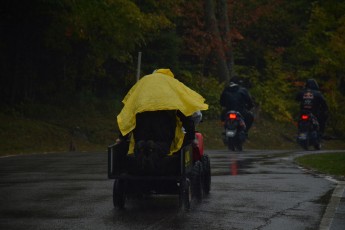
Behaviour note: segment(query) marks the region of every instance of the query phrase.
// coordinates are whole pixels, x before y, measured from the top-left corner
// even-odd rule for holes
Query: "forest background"
[[[116,116],[122,107],[121,101],[125,94],[136,81],[138,53],[142,53],[140,77],[158,68],[170,68],[178,79],[205,97],[210,109],[204,113],[206,143],[213,144],[214,133],[208,133],[217,122],[220,114],[219,96],[230,78],[235,75],[241,77],[255,100],[255,113],[257,124],[262,119],[276,123],[262,131],[265,136],[271,129],[280,132],[293,129],[298,113],[298,105],[294,100],[296,94],[303,86],[305,79],[312,78],[317,80],[330,108],[328,124],[326,133],[329,139],[345,140],[345,1],[331,0],[322,1],[294,0],[92,0],[85,1],[57,0],[6,0],[1,3],[0,38],[1,91],[0,118],[0,154],[24,152],[72,150],[76,146],[82,150],[90,150],[96,146],[104,148],[113,141],[117,134]],[[274,133],[266,140],[271,144]]]

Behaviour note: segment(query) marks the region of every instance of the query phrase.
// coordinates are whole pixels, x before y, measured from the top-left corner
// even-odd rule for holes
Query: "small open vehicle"
[[[210,170],[210,163],[208,158],[202,151],[196,152],[195,145],[189,145],[184,147],[178,152],[170,156],[150,157],[151,151],[146,151],[144,159],[139,159],[134,154],[130,155],[127,154],[129,146],[128,141],[124,141],[117,144],[108,146],[108,179],[114,179],[113,194],[113,202],[114,206],[122,210],[125,206],[126,199],[131,198],[140,197],[144,195],[157,194],[177,194],[179,197],[179,207],[189,211],[192,198],[193,197],[200,201],[204,194],[208,194],[210,190],[211,175]],[[198,153],[199,155],[198,159],[195,159]]]

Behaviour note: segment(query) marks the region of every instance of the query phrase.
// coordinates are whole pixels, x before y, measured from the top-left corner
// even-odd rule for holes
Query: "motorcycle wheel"
[[[235,151],[235,147],[233,138],[228,138],[228,149],[231,151]]]
[[[305,141],[301,142],[300,146],[301,145],[303,149],[307,151],[309,149],[309,145],[308,141]]]
[[[240,134],[239,132],[237,136],[236,134],[236,138],[235,141],[236,139],[235,146],[235,147],[237,151],[242,151],[243,149],[243,144],[242,146],[243,142],[242,143],[241,139],[239,135]]]
[[[238,144],[236,147],[237,150],[239,151],[243,151],[243,147],[242,144]]]
[[[317,150],[321,150],[321,143],[316,143],[318,144],[314,144],[314,149]]]

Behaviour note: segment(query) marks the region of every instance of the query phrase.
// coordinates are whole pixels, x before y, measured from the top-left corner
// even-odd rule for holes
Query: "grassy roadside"
[[[73,107],[60,109],[55,107],[43,106],[30,107],[21,109],[22,112],[0,112],[0,156],[16,154],[34,153],[41,152],[60,152],[70,151],[71,144],[75,147],[77,151],[105,151],[109,144],[113,143],[118,134],[118,130],[116,120],[116,109],[110,106],[104,108],[90,107],[82,109],[73,109]],[[244,145],[244,149],[301,149],[295,142],[296,128],[292,123],[280,123],[267,118],[263,116],[259,116],[255,121],[249,133],[249,138]],[[226,149],[221,138],[222,127],[219,120],[210,120],[205,117],[203,122],[196,129],[204,134],[205,149]],[[342,140],[333,140],[329,141],[325,141],[323,149],[345,149],[345,142]]]
[[[113,113],[100,113],[92,111],[82,111],[70,110],[66,111],[52,108],[47,108],[40,111],[36,115],[17,113],[12,114],[4,113],[0,113],[0,156],[8,155],[47,152],[63,152],[70,151],[72,146],[78,151],[106,151],[107,145],[112,144],[117,133],[116,118]]]
[[[68,111],[62,111],[51,108],[39,111],[40,116],[23,114],[9,114],[0,113],[0,156],[6,155],[45,152],[61,152],[70,151],[71,145],[78,151],[105,151],[108,145],[113,143],[119,132],[116,121],[116,117],[114,113],[103,113],[88,111],[81,112],[72,110]],[[245,144],[244,149],[292,149],[297,147],[294,141],[295,130],[294,125],[282,124],[264,119],[255,122],[249,134],[249,138]],[[223,143],[221,137],[222,127],[219,120],[208,120],[206,117],[203,122],[197,128],[204,136],[205,148],[210,149],[222,149],[226,148]]]
[[[305,168],[325,174],[331,175],[339,179],[344,180],[345,180],[345,152],[341,152],[337,153],[330,153],[314,154],[306,155],[299,157],[295,159],[295,162]]]
[[[113,143],[118,134],[118,129],[116,121],[116,113],[110,109],[100,112],[96,109],[75,110],[71,109],[65,110],[54,108],[42,107],[44,108],[32,108],[23,113],[0,113],[0,156],[35,153],[50,152],[61,152],[72,151],[71,147],[75,147],[75,151],[100,151],[105,152],[108,145]],[[302,149],[295,143],[296,127],[290,123],[278,123],[262,116],[256,119],[249,133],[249,138],[244,145],[244,149]],[[345,153],[327,153],[325,154],[312,154],[303,156],[296,159],[296,163],[315,171],[332,175],[345,180]],[[226,149],[221,138],[222,126],[219,120],[209,120],[205,117],[204,120],[197,128],[204,136],[205,149]],[[345,149],[345,144],[344,140],[331,140],[323,142],[323,150]]]

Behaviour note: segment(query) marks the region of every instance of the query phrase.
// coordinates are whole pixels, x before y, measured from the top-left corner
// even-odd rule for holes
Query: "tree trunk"
[[[217,70],[218,74],[218,78],[220,82],[228,81],[229,79],[229,70],[226,61],[226,55],[224,50],[223,43],[219,28],[215,14],[215,8],[214,1],[212,0],[205,0],[205,14],[206,30],[210,33],[212,40],[212,47],[213,47],[212,51],[209,55],[212,55],[212,53],[215,55]]]
[[[225,49],[226,61],[230,76],[230,78],[234,76],[235,72],[234,71],[234,61],[232,49],[232,44],[230,30],[230,24],[228,14],[228,9],[227,0],[219,0],[219,8],[218,6],[220,26],[224,47]]]

